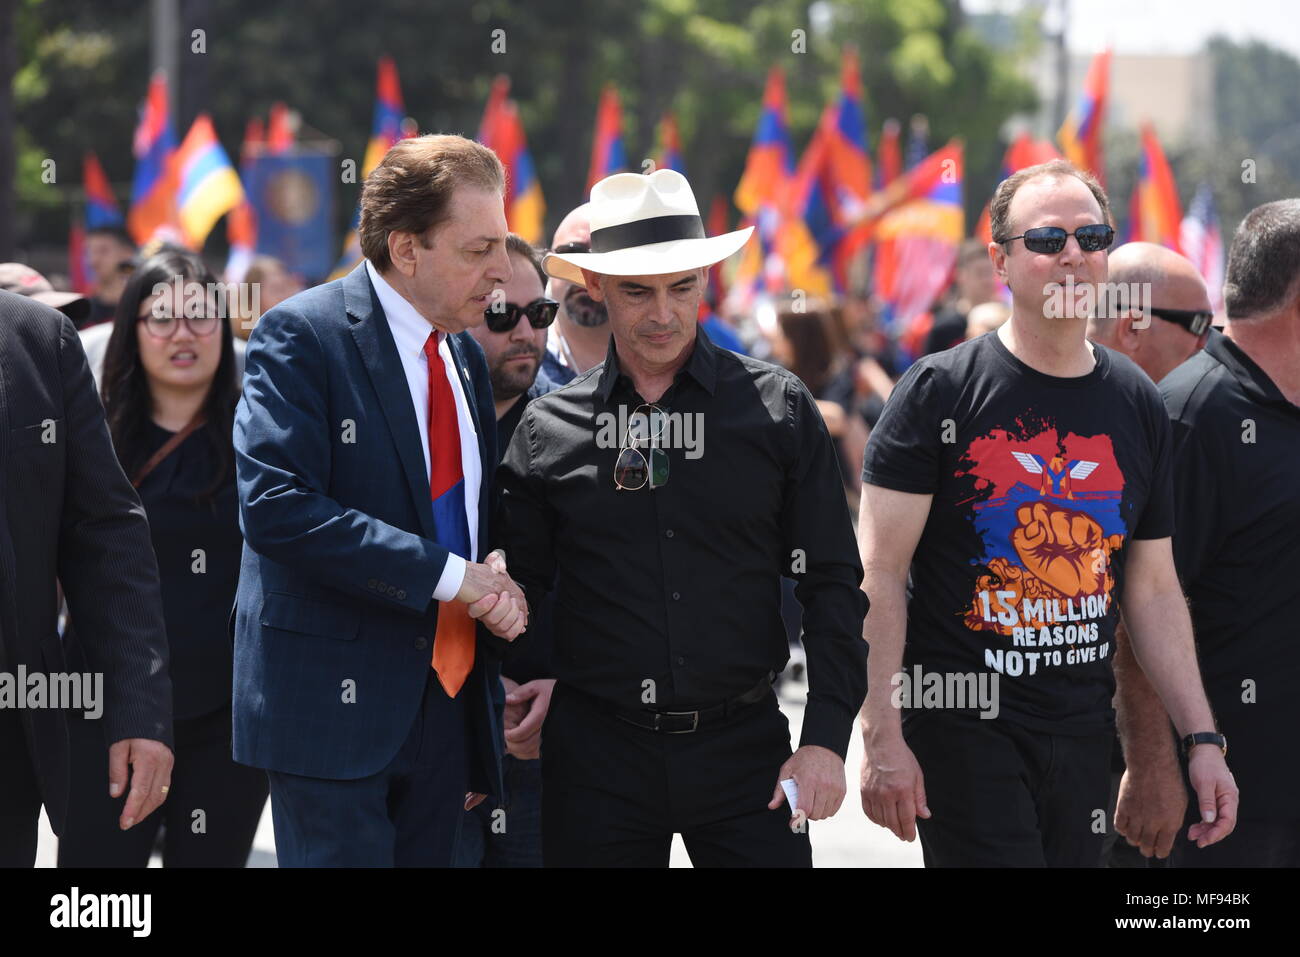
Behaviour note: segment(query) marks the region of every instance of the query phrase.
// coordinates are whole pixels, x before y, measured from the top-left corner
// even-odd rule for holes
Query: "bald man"
[[[1132,299],[1127,300],[1128,308],[1118,310],[1114,318],[1094,318],[1089,322],[1088,337],[1101,344],[1126,354],[1157,384],[1167,374],[1202,348],[1207,337],[1213,313],[1206,285],[1193,263],[1175,251],[1152,243],[1132,242],[1119,247],[1109,257],[1109,282],[1113,285],[1149,284],[1149,315],[1138,309]]]
[[[542,374],[557,386],[564,384],[591,368],[604,362],[608,351],[610,334],[605,303],[593,300],[581,285],[552,277],[546,288],[546,296],[560,303],[556,319],[548,334],[546,351],[543,357]],[[590,237],[589,204],[584,203],[567,214],[556,229],[550,251],[561,254],[590,252]]]
[[[1188,806],[1166,710],[1134,657],[1123,622],[1116,630],[1117,719],[1120,733],[1113,756],[1111,804],[1115,828],[1108,832],[1103,851],[1103,861],[1110,867],[1136,867],[1168,858]],[[1148,284],[1146,310],[1125,307],[1112,317],[1089,319],[1088,336],[1094,341],[1128,355],[1155,383],[1202,348],[1206,340],[1212,313],[1207,287],[1192,262],[1171,249],[1148,242],[1132,242],[1119,247],[1109,257],[1109,281],[1113,287]],[[1119,740],[1146,756],[1127,776]],[[1126,305],[1135,307],[1143,303],[1129,298]]]

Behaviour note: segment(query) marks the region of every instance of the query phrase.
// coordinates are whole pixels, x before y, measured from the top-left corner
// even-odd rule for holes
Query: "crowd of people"
[[[665,866],[676,833],[696,866],[811,866],[809,823],[843,812],[849,736],[862,733],[861,808],[871,821],[921,845],[926,866],[1297,866],[1300,817],[1291,803],[1300,587],[1300,199],[1264,204],[1245,217],[1232,240],[1220,317],[1199,272],[1178,252],[1143,242],[1116,247],[1109,199],[1094,178],[1061,160],[1024,169],[1000,183],[989,207],[993,242],[961,245],[950,290],[901,344],[869,295],[786,303],[766,315],[726,315],[708,272],[755,239],[749,229],[706,237],[688,181],[674,170],[608,176],[538,250],[505,228],[503,167],[490,150],[456,135],[401,140],[364,183],[359,231],[365,259],[345,278],[307,288],[276,260],[255,260],[256,314],[211,297],[218,280],[197,254],[165,245],[137,249],[121,230],[93,230],[86,241],[94,294],[61,293],[24,265],[0,265],[0,406],[7,409],[0,672],[103,673],[104,718],[0,707],[0,865],[31,866],[42,804],[59,838],[58,865],[143,867],[158,846],[165,866],[244,866],[269,795],[280,866]],[[773,690],[806,674],[807,702],[797,747]],[[1079,289],[1144,289],[1145,301],[1084,307]],[[192,285],[205,291],[197,310],[181,299]],[[950,692],[989,686],[990,701]]]

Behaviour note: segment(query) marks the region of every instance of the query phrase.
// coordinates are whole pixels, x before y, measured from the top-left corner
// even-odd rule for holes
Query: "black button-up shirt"
[[[498,473],[502,512],[493,526],[513,577],[527,590],[531,606],[555,583],[554,670],[559,681],[620,708],[687,710],[715,705],[754,688],[769,672],[780,672],[789,656],[780,610],[782,574],[796,579],[811,684],[801,741],[845,754],[852,723],[866,692],[866,646],[861,634],[868,603],[860,587],[863,575],[831,440],[810,393],[795,376],[775,366],[719,349],[699,335],[690,358],[656,405],[670,413],[668,482],[657,489],[617,490],[613,475],[627,419],[644,401],[619,368],[613,340],[605,363],[528,405]],[[689,418],[693,432],[675,427]]]
[[[1205,348],[1166,376],[1159,385],[1173,422],[1176,520],[1172,549],[1189,603],[1205,686],[1220,729],[1228,737],[1230,765],[1246,800],[1243,817],[1276,821],[1300,819],[1295,793],[1300,786],[1300,754],[1294,731],[1300,723],[1300,623],[1300,407],[1289,401],[1263,370],[1230,338],[1212,331]]]

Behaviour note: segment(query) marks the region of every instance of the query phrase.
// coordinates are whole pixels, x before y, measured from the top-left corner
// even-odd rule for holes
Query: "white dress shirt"
[[[381,277],[368,259],[366,269],[388,322],[405,374],[416,417],[427,478],[430,474],[430,452],[428,438],[429,370],[424,348],[429,335],[438,332],[408,301]],[[439,334],[438,354],[441,359],[456,402],[465,488],[465,504],[471,547],[471,556],[450,555],[432,597],[440,601],[452,601],[461,588],[466,570],[466,562],[478,554],[478,501],[483,472],[477,435],[460,375],[456,368],[445,335]]]

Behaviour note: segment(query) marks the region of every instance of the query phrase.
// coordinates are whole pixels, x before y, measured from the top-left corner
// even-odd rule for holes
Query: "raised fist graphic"
[[[1064,508],[1048,502],[1021,505],[1017,512],[1018,527],[1012,533],[1012,542],[1025,569],[1068,598],[1098,593],[1106,579],[1109,545],[1098,522],[1085,512]]]

